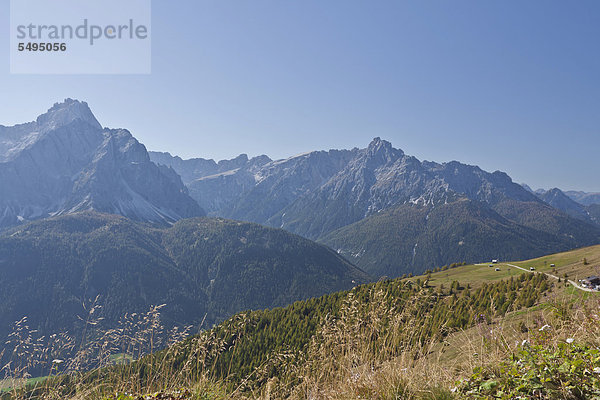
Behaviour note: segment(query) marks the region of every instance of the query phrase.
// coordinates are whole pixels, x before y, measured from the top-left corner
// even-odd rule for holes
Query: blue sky
[[[149,150],[163,150],[186,157],[229,158],[242,153],[280,158],[315,149],[365,147],[373,137],[380,136],[418,158],[442,162],[455,159],[491,170],[504,170],[516,180],[537,187],[600,191],[600,1],[427,1],[275,0],[153,1],[152,5],[152,75],[67,76],[9,74],[9,45],[7,35],[0,35],[0,47],[5,55],[0,74],[0,124],[9,125],[30,120],[67,96],[87,101],[103,126],[128,128]],[[8,31],[9,1],[0,0],[0,30]]]

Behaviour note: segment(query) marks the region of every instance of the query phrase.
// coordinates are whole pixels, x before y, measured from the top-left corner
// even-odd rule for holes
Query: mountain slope
[[[163,244],[178,266],[193,271],[195,276],[200,272],[198,284],[205,289],[209,297],[209,309],[220,310],[213,319],[219,319],[243,309],[256,309],[286,305],[297,299],[307,298],[353,286],[357,283],[369,280],[368,276],[328,248],[280,229],[266,228],[259,225],[219,219],[190,219],[180,221],[167,231],[163,237]]]
[[[566,191],[565,194],[575,201],[583,205],[588,206],[594,204],[600,204],[600,193],[591,193],[580,191]]]
[[[593,204],[587,207],[587,211],[588,211],[590,216],[595,223],[600,225],[600,204]]]
[[[571,243],[571,248],[587,246],[599,243],[600,239],[600,228],[596,225],[571,217],[565,213],[542,202],[520,202],[510,199],[506,199],[492,208],[508,220],[516,221],[521,225],[528,227],[557,236]]]
[[[445,395],[430,397],[428,388],[424,397],[409,396],[405,381],[398,381],[398,371],[407,371],[416,360],[419,366],[455,369],[473,353],[473,340],[463,340],[466,332],[481,340],[482,334],[509,326],[500,323],[504,318],[519,315],[531,316],[530,307],[549,301],[548,292],[559,291],[544,274],[523,273],[493,282],[454,281],[447,285],[440,284],[436,275],[408,280],[385,280],[306,301],[297,302],[285,308],[242,313],[205,332],[175,345],[171,348],[140,360],[127,369],[135,377],[155,373],[154,381],[164,382],[165,373],[178,383],[174,387],[189,387],[198,382],[198,376],[209,377],[209,384],[198,385],[197,397],[236,398],[232,393],[258,397],[265,393],[272,398],[306,398],[306,392],[317,393],[318,398],[453,398],[450,390],[433,392]],[[372,391],[360,380],[373,381],[373,376],[388,371],[387,379],[374,381]],[[419,381],[415,386],[422,392],[426,383]],[[456,337],[463,337],[462,345],[456,346]],[[211,386],[220,384],[219,390],[211,390]],[[164,366],[158,372],[152,365]],[[448,346],[451,340],[457,352]],[[124,373],[117,367],[112,373]],[[429,369],[427,380],[433,379]],[[381,390],[387,384],[391,390]],[[322,388],[327,381],[328,391]]]
[[[48,219],[17,228],[0,237],[0,322],[0,337],[5,337],[11,323],[28,315],[29,324],[45,334],[65,330],[76,334],[83,328],[76,317],[83,314],[81,303],[100,295],[106,324],[111,327],[126,313],[146,311],[150,305],[166,304],[164,315],[167,325],[199,324],[204,317],[208,326],[244,309],[283,306],[294,301],[348,288],[369,279],[367,275],[327,248],[286,232],[249,223],[203,218],[183,220],[168,228],[157,228],[117,216],[85,212]]]
[[[246,154],[242,154],[235,158],[230,160],[223,160],[216,162],[211,159],[196,158],[184,160],[177,156],[173,156],[167,152],[163,152],[149,151],[150,158],[153,162],[173,168],[181,176],[182,180],[186,185],[197,179],[227,172],[250,168],[254,165],[262,166],[273,160],[264,155],[249,159]]]
[[[284,160],[273,161],[265,155],[248,159],[247,155],[243,154],[231,160],[222,160],[217,163],[212,160],[198,159],[182,160],[167,153],[150,152],[151,158],[154,162],[174,168],[181,176],[190,191],[190,194],[209,214],[261,223],[266,223],[272,216],[304,194],[316,189],[334,175],[348,163],[356,151],[318,151],[297,155]]]
[[[554,188],[547,191],[537,191],[536,193],[538,197],[548,204],[574,218],[591,223],[593,222],[588,213],[585,206],[582,205],[573,200],[558,188]]]
[[[204,215],[203,211],[187,193],[187,189],[173,170],[158,166],[151,162],[145,148],[126,130],[103,129],[85,103],[67,99],[64,103],[56,104],[45,114],[30,123],[11,127],[0,126],[0,187],[10,189],[0,191],[0,228],[16,225],[24,221],[85,210],[92,210],[123,215],[136,220],[159,222],[172,222],[182,218]]]
[[[586,387],[584,399],[600,393],[593,371],[600,367],[598,356],[597,294],[580,292],[572,284],[542,272],[573,277],[591,275],[600,257],[600,245],[526,261],[511,261],[527,270],[522,272],[515,265],[497,264],[502,271],[483,265],[462,266],[408,279],[384,280],[275,309],[243,312],[206,331],[128,365],[112,365],[84,375],[79,372],[57,376],[41,388],[32,388],[32,393],[61,393],[63,398],[93,392],[97,397],[146,398],[201,398],[224,399],[253,397],[305,399],[307,393],[329,398],[403,398],[420,399],[487,398],[498,384],[510,391],[510,397],[496,390],[495,397],[565,398],[564,382],[576,382],[575,389]],[[544,376],[545,385],[539,385],[539,376]],[[502,368],[510,369],[511,374],[507,377]],[[127,355],[136,356],[127,348]],[[116,336],[117,343],[124,338]]]
[[[428,269],[459,262],[480,262],[485,260],[529,258],[545,254],[554,249],[566,249],[571,248],[570,244],[556,236],[519,225],[506,219],[481,203],[466,199],[456,201],[435,207],[409,204],[387,210],[332,232],[323,238],[322,242],[330,246],[372,275],[395,277],[410,273],[421,273]]]
[[[347,254],[356,254],[363,247],[353,245],[353,234],[342,234],[337,231],[389,210],[410,205],[426,206],[431,210],[438,208],[449,218],[455,218],[458,224],[474,221],[485,226],[492,219],[498,223],[487,232],[494,237],[498,234],[502,239],[497,242],[483,240],[469,240],[470,245],[484,242],[492,246],[463,247],[460,252],[448,251],[440,254],[440,248],[447,250],[456,246],[446,233],[430,231],[431,236],[440,238],[441,244],[431,240],[423,242],[417,253],[428,257],[413,261],[411,256],[416,237],[406,234],[407,243],[398,244],[404,256],[397,258],[400,249],[389,247],[386,255],[368,251],[360,265],[372,265],[374,270],[418,272],[441,263],[461,261],[450,257],[465,257],[469,260],[492,248],[497,253],[523,258],[537,254],[600,243],[600,227],[595,226],[587,211],[559,193],[544,201],[500,171],[489,173],[477,167],[454,161],[443,164],[419,160],[394,147],[386,141],[376,137],[366,148],[343,151],[313,152],[282,160],[257,163],[245,157],[213,164],[210,170],[196,168],[197,173],[216,173],[187,182],[191,194],[214,215],[246,220],[283,228],[291,232],[347,250]],[[405,222],[400,218],[391,219],[398,225],[394,228],[380,218],[367,223],[374,241],[380,236],[384,237],[390,229],[397,231],[402,227],[413,224],[414,209],[406,207]],[[467,217],[461,204],[446,206],[465,198],[479,205],[470,210],[476,214]],[[167,157],[165,162],[177,169],[179,160]],[[236,168],[225,170],[219,166],[228,164]],[[374,266],[385,259],[386,266]],[[379,244],[373,242],[371,247],[380,248]],[[387,261],[396,259],[393,267]],[[189,166],[200,163],[190,160]],[[501,233],[494,230],[502,225]]]

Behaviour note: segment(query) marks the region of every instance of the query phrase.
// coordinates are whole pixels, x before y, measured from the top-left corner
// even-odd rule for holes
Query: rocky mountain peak
[[[566,196],[560,189],[556,188],[552,188],[545,192],[553,196]]]
[[[140,143],[125,129],[103,129],[86,103],[67,98],[63,103],[57,103],[32,123],[2,128],[0,140],[0,187],[13,189],[0,192],[0,210],[4,210],[0,218],[0,229],[16,225],[26,221],[87,210],[123,215],[131,219],[162,224],[170,223],[182,218],[205,215],[203,211],[189,195],[179,176],[172,170],[152,163],[144,145]]]
[[[392,145],[389,141],[383,140],[379,137],[375,137],[369,144],[367,150],[372,153],[376,153],[382,151],[389,151],[394,150]]]
[[[222,160],[217,163],[220,169],[225,170],[235,169],[240,168],[244,166],[248,163],[249,159],[247,154],[240,154],[240,155],[230,160]]]
[[[529,192],[533,194],[535,193],[531,187],[525,183],[521,183],[521,186]]]
[[[55,129],[59,127],[67,125],[76,120],[80,120],[87,123],[91,126],[97,129],[102,129],[101,125],[94,116],[87,103],[67,98],[63,103],[56,103],[44,114],[38,117],[36,121],[41,130],[48,130]]]
[[[548,190],[539,189],[535,192],[537,196],[546,203],[557,209],[562,211],[570,216],[589,223],[593,223],[594,222],[590,215],[584,206],[578,203],[565,194],[563,191],[557,188],[552,188]]]
[[[392,162],[394,162],[398,159],[404,156],[404,152],[402,150],[393,148],[391,143],[376,136],[371,142],[367,148],[365,154],[367,158],[369,165],[374,164],[378,164],[383,165]]]

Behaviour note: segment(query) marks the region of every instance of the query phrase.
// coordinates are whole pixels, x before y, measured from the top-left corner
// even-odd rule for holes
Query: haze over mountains
[[[263,156],[250,159],[245,155],[229,160],[217,162],[202,159],[182,160],[167,153],[150,153],[151,159],[158,163],[170,166],[183,176],[190,193],[209,214],[249,221],[282,228],[329,245],[374,276],[396,276],[454,262],[483,260],[491,258],[519,259],[596,243],[600,240],[600,228],[597,221],[585,207],[556,191],[544,197],[534,193],[513,182],[508,175],[499,171],[492,173],[454,161],[448,163],[422,162],[376,137],[365,149],[317,151],[275,161]]]
[[[0,186],[7,189],[0,193],[0,229],[32,220],[89,210],[121,215],[136,221],[167,225],[184,218],[207,215],[258,223],[282,229],[328,245],[375,277],[382,275],[396,276],[454,262],[477,261],[491,256],[516,259],[600,243],[599,206],[580,204],[558,189],[535,193],[516,183],[505,173],[498,171],[492,173],[455,161],[444,163],[421,161],[377,137],[364,149],[315,151],[280,160],[272,160],[266,155],[251,158],[241,155],[231,160],[182,159],[166,153],[149,152],[127,130],[103,129],[85,103],[69,99],[53,108],[33,122],[12,127],[0,127]],[[571,193],[581,201],[594,202],[594,194]]]
[[[166,153],[149,152],[127,130],[102,128],[85,102],[67,99],[30,123],[0,129],[0,293],[0,338],[9,332],[11,322],[28,315],[30,326],[47,335],[64,329],[77,336],[83,329],[76,316],[82,314],[82,302],[101,296],[106,327],[115,327],[123,313],[144,312],[152,305],[167,304],[162,313],[168,326],[219,322],[240,310],[269,308],[344,289],[385,276],[394,277],[456,262],[478,262],[492,258],[521,259],[600,243],[600,204],[580,204],[559,190],[535,193],[513,182],[507,174],[497,171],[492,173],[459,162],[439,163],[419,160],[377,137],[364,149],[315,151],[280,160],[242,155],[230,160],[181,159]],[[580,193],[572,195],[591,203],[595,196]]]
[[[371,279],[365,273],[328,248],[279,229],[266,228],[256,224],[205,218],[193,218],[180,221],[167,228],[155,227],[118,216],[91,212],[83,212],[46,219],[13,229],[0,237],[0,337],[5,337],[12,322],[28,316],[29,325],[46,335],[66,330],[76,335],[84,328],[77,316],[86,317],[81,303],[99,295],[104,326],[114,327],[125,313],[144,312],[152,305],[167,304],[162,313],[166,326],[199,325],[204,320],[203,329],[245,309],[261,309],[287,305],[295,301],[350,288]]]
[[[0,224],[0,287],[0,338],[7,335],[13,322],[27,316],[29,325],[44,335],[66,331],[78,338],[84,330],[80,318],[86,311],[81,305],[99,296],[105,328],[114,328],[125,313],[144,313],[151,305],[166,304],[162,314],[166,326],[201,325],[205,328],[245,309],[260,309],[286,305],[295,301],[350,288],[373,279],[329,248],[285,231],[248,223],[212,218],[200,218],[204,213],[173,169],[152,163],[144,146],[125,130],[103,129],[85,103],[67,99],[29,124],[0,128]]]
[[[579,191],[563,191],[557,188],[553,188],[548,190],[542,189],[538,189],[534,192],[527,184],[521,184],[524,188],[534,194],[547,203],[577,219],[596,224],[600,224],[600,215],[598,210],[600,209],[600,193],[590,193]]]
[[[171,222],[184,218],[204,215],[203,211],[188,194],[178,175],[172,170],[152,163],[145,148],[128,131],[121,129],[103,129],[85,103],[67,99],[64,103],[56,104],[33,122],[11,127],[0,126],[0,188],[0,228],[12,226],[25,221],[87,210],[118,214],[140,221]]]
[[[588,206],[595,204],[597,205],[600,204],[600,193],[590,193],[579,191],[566,191],[565,194],[575,201],[583,205]]]

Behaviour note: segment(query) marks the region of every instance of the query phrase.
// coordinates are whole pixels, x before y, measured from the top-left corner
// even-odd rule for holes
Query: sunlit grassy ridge
[[[549,255],[531,260],[521,261],[502,260],[497,264],[492,264],[491,260],[482,260],[480,264],[461,266],[457,268],[450,268],[430,274],[430,285],[449,284],[455,280],[462,282],[469,282],[472,286],[476,287],[486,282],[491,282],[520,275],[523,271],[506,264],[513,264],[528,269],[533,266],[537,272],[547,272],[562,277],[567,273],[569,278],[574,280],[600,273],[600,245]],[[494,270],[500,267],[500,271]],[[555,267],[550,266],[555,263]]]

